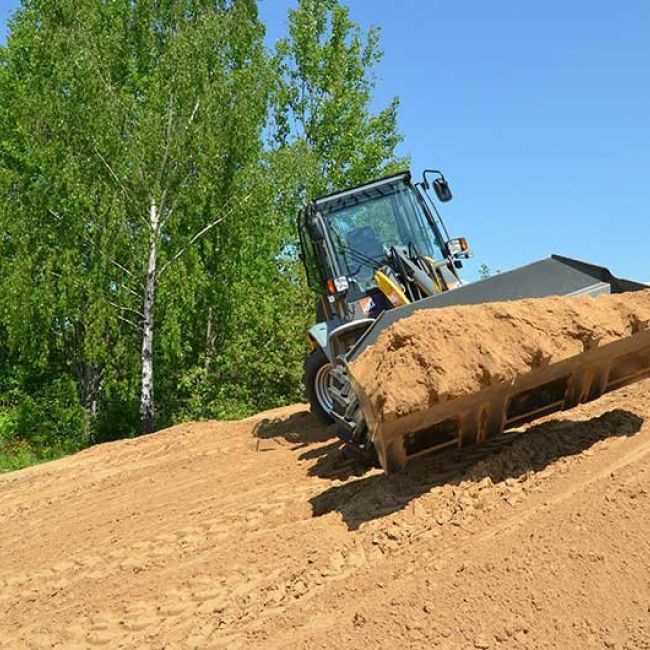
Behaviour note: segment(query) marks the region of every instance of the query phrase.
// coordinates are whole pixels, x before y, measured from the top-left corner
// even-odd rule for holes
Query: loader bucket
[[[617,293],[647,289],[647,285],[614,277],[607,269],[567,258],[552,257],[382,314],[350,352],[346,360],[354,389],[383,469],[389,473],[399,471],[413,457],[450,447],[461,447],[477,443],[546,415],[598,398],[604,393],[650,376],[650,325],[643,323],[630,335],[519,376],[512,382],[495,383],[470,395],[436,403],[427,408],[387,420],[379,417],[355,374],[354,362],[383,330],[416,311],[465,304],[475,304],[558,295],[569,296]]]

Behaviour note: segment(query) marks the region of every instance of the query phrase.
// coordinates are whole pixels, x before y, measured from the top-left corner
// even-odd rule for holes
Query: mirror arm
[[[425,169],[422,174],[423,180],[422,184],[424,188],[428,190],[430,188],[430,184],[426,177],[427,174],[437,174],[443,181],[447,181],[446,180],[443,174],[440,170],[434,169]]]

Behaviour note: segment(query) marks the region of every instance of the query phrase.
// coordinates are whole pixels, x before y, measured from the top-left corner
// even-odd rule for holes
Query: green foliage
[[[55,379],[41,391],[31,395],[25,395],[14,411],[14,436],[34,448],[45,450],[58,449],[70,451],[80,448],[87,442],[86,421],[85,412],[79,401],[75,383],[71,378],[61,377]]]
[[[277,43],[276,64],[280,72],[275,118],[276,126],[276,141],[282,145],[297,141],[307,144],[301,151],[307,158],[305,185],[311,194],[317,194],[331,188],[357,184],[405,165],[405,160],[395,160],[394,150],[402,138],[396,127],[398,104],[397,97],[386,108],[375,114],[370,111],[372,90],[376,82],[372,72],[382,55],[379,45],[379,31],[373,27],[366,35],[350,18],[348,8],[335,0],[300,0],[296,9],[289,12],[289,36]]]
[[[172,3],[119,2],[99,3],[89,0],[25,0],[13,19],[7,46],[0,49],[0,292],[0,467],[54,456],[92,443],[133,435],[137,429],[141,366],[143,300],[152,235],[157,245],[154,362],[158,427],[186,418],[233,417],[302,399],[302,363],[308,347],[305,332],[313,318],[313,301],[296,255],[295,214],[303,201],[329,189],[361,182],[405,165],[394,153],[401,139],[396,127],[398,101],[375,113],[371,109],[375,67],[381,56],[376,29],[364,34],[338,0],[301,0],[289,14],[288,35],[269,53],[254,0],[182,0]],[[147,220],[153,202],[163,222],[153,236]]]
[[[483,263],[479,266],[478,273],[480,279],[486,279],[492,276],[501,272],[499,269],[493,271],[487,264]]]
[[[487,264],[483,263],[479,266],[478,272],[480,279],[485,279],[489,278],[492,274],[492,272],[490,268]]]
[[[13,468],[41,460],[51,459],[80,449],[88,443],[88,415],[79,402],[76,385],[71,378],[59,377],[41,389],[29,395],[23,394],[15,406],[0,413],[0,468]]]

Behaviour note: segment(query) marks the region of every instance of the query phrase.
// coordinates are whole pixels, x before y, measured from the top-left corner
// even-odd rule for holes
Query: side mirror
[[[444,202],[449,202],[452,198],[452,193],[450,188],[447,182],[444,177],[435,179],[432,184],[436,195],[439,201]]]

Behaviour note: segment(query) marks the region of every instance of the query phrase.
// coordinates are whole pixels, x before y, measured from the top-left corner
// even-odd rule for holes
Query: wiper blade
[[[359,261],[378,270],[383,264],[374,258],[368,256],[354,248],[344,244],[341,244],[341,248],[353,254],[358,259],[355,261]]]
[[[340,250],[349,252],[357,259],[353,260],[362,264],[371,268],[378,269],[384,265],[375,259],[344,243],[340,234],[336,230],[332,229],[332,233],[336,242],[336,244]],[[359,269],[354,274],[358,273]]]

